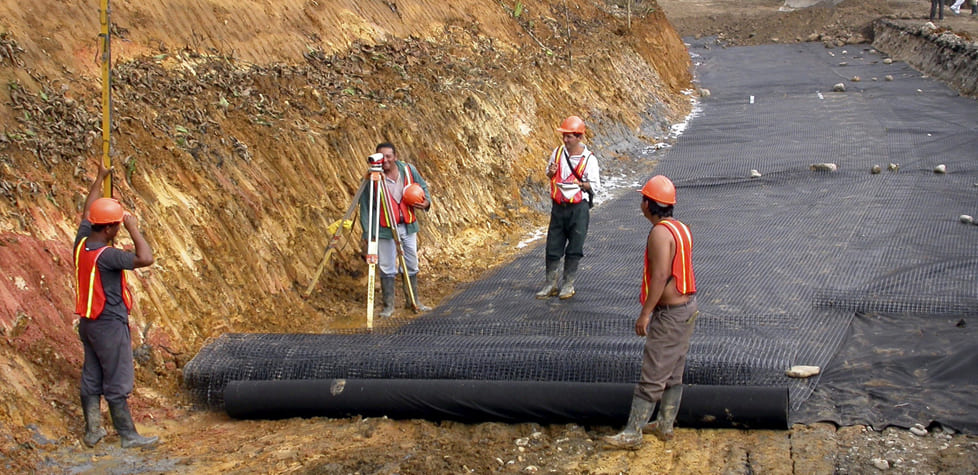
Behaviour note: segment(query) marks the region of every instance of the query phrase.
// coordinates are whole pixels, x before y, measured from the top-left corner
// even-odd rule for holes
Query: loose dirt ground
[[[603,450],[597,440],[616,429],[608,427],[485,424],[352,418],[342,419],[311,418],[276,421],[235,421],[220,413],[196,411],[185,400],[166,411],[147,411],[138,426],[142,433],[161,436],[163,445],[152,451],[124,451],[118,448],[118,438],[112,434],[94,450],[85,449],[75,440],[48,440],[38,428],[31,440],[20,441],[22,458],[1,460],[8,471],[26,473],[321,473],[325,474],[448,473],[869,473],[888,470],[899,473],[975,473],[978,469],[978,438],[935,430],[921,437],[894,427],[879,433],[863,427],[836,427],[830,424],[799,425],[786,431],[758,431],[677,429],[677,439],[665,444],[647,436],[645,448],[635,453]],[[867,36],[869,22],[882,15],[924,20],[928,3],[921,1],[844,2],[836,8],[781,12],[782,1],[747,0],[707,1],[662,0],[658,3],[683,36],[718,35],[730,44],[746,45],[792,41],[856,41]],[[450,268],[426,268],[431,280],[423,289],[432,304],[447,296],[455,284],[479,277],[476,270],[461,275]],[[978,19],[949,16],[944,25],[960,32],[973,31]],[[148,387],[137,385],[137,395],[150,401],[157,398]],[[480,264],[484,269],[505,261],[506,255],[497,255]],[[331,326],[338,328],[355,324],[353,319],[338,318]],[[359,306],[354,302],[347,311],[352,315]],[[346,285],[359,285],[359,280],[351,279]]]

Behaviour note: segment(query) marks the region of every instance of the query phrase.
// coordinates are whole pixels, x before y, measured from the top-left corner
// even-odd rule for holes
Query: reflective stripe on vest
[[[75,250],[76,301],[75,314],[85,318],[97,319],[104,309],[106,300],[99,270],[97,264],[98,259],[109,246],[104,246],[94,250],[84,248],[88,238],[84,237],[79,243]],[[120,287],[122,292],[123,301],[128,311],[132,308],[132,298],[126,283],[125,271],[120,271],[121,279]]]
[[[695,280],[692,264],[692,238],[689,228],[684,224],[672,218],[667,218],[656,224],[666,226],[673,236],[676,249],[672,265],[672,275],[678,292],[684,295],[696,293]],[[648,264],[648,248],[646,248],[642,287],[640,301],[643,305],[647,299],[649,284],[651,280],[651,270]]]
[[[582,202],[584,193],[582,188],[569,199],[564,196],[558,185],[560,183],[573,183],[576,178],[574,173],[569,174],[566,179],[561,179],[562,171],[565,165],[564,155],[565,151],[565,145],[557,148],[555,159],[558,166],[556,171],[551,179],[551,197],[553,201],[559,204],[574,204]],[[584,176],[584,172],[591,154],[587,152],[580,160],[575,170],[577,176]]]
[[[390,193],[387,193],[385,197],[394,215],[392,221],[395,225],[402,222],[408,224],[416,222],[416,216],[412,206],[408,206],[403,199],[403,195],[400,203],[394,200]],[[406,171],[403,189],[414,183],[412,171],[410,164],[405,164]],[[387,207],[381,207],[381,226],[389,228],[394,228],[395,226],[390,224],[386,211]]]

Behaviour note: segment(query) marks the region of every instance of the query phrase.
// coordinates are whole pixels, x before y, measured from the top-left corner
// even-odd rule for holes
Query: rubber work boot
[[[102,425],[102,421],[100,405],[101,395],[82,395],[81,399],[86,431],[82,440],[87,447],[92,448],[106,436],[107,432]]]
[[[386,277],[388,276],[381,276],[381,286],[382,292],[383,308],[379,314],[380,318],[390,318],[394,312],[395,308],[395,276]]]
[[[110,413],[114,427],[120,436],[122,448],[147,447],[153,447],[158,443],[159,438],[155,436],[149,437],[144,437],[138,434],[131,416],[127,400],[118,402],[109,402]]]
[[[414,301],[417,306],[416,312],[418,313],[430,311],[432,309],[424,305],[419,299],[419,291],[417,279],[417,275],[410,275],[409,279],[411,286],[411,290],[414,297]],[[410,307],[410,302],[407,302],[408,307]]]
[[[546,283],[544,288],[535,294],[537,299],[546,299],[558,295],[558,285],[559,261],[548,261],[546,263]]]
[[[565,260],[563,282],[560,288],[558,297],[563,300],[565,299],[569,299],[575,295],[575,291],[574,284],[578,267],[579,260]]]
[[[645,429],[665,443],[673,438],[673,428],[682,396],[684,386],[680,384],[669,387],[663,392],[656,420],[646,426]]]
[[[643,444],[642,429],[648,422],[654,409],[655,404],[638,397],[633,397],[628,421],[623,431],[613,436],[606,436],[602,438],[604,443],[607,448],[631,450],[637,450]]]

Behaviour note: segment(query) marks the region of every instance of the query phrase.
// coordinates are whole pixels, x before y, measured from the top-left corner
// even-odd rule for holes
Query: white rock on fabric
[[[790,377],[799,378],[807,378],[816,375],[820,373],[820,366],[799,365],[795,365],[790,368],[786,371],[786,375]]]
[[[946,169],[946,165],[944,164],[938,164],[934,169],[934,173],[944,174],[947,170]]]
[[[815,171],[827,171],[834,172],[838,170],[837,164],[833,163],[816,163],[810,165],[810,170]]]

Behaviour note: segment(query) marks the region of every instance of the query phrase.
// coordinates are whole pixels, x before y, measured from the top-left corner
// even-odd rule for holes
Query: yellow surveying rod
[[[111,146],[110,138],[111,130],[111,61],[110,38],[110,13],[109,0],[101,0],[100,14],[102,49],[101,55],[102,73],[102,164],[107,169],[111,168],[110,150]],[[111,197],[112,191],[112,177],[110,173],[105,179],[103,185],[103,197]]]

